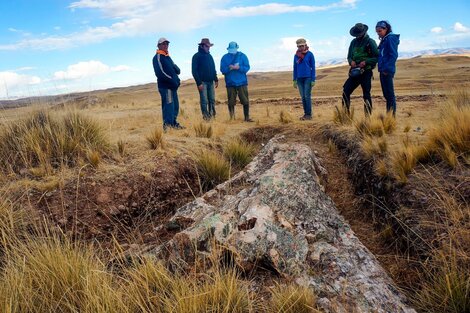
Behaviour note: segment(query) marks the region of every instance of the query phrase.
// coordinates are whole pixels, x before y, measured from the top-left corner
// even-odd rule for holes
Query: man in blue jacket
[[[179,104],[177,90],[180,85],[180,80],[178,76],[180,74],[180,70],[176,64],[175,65],[168,53],[169,41],[163,37],[158,40],[158,49],[155,56],[153,58],[153,66],[155,74],[157,77],[157,83],[159,92],[161,96],[162,102],[163,128],[165,132],[169,126],[176,129],[182,129],[185,128],[177,122],[177,118],[179,110]]]
[[[220,70],[224,74],[227,91],[228,101],[228,106],[231,120],[235,118],[235,113],[234,109],[237,95],[238,94],[239,99],[243,106],[244,116],[244,122],[253,122],[249,115],[249,105],[247,73],[249,71],[250,67],[248,59],[244,53],[238,51],[239,45],[235,42],[230,42],[227,49],[228,53],[223,56],[221,60]]]
[[[211,46],[213,45],[208,38],[203,38],[198,45],[198,52],[192,57],[192,74],[195,80],[200,96],[200,103],[202,115],[205,120],[210,120],[211,118],[215,118],[216,113],[215,106],[215,90],[218,86],[218,79],[213,58],[209,51]]]

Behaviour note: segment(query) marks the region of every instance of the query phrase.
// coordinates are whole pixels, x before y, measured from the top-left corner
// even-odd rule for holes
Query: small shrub
[[[229,162],[240,169],[245,167],[251,160],[255,149],[253,145],[245,142],[239,139],[231,141],[224,146],[223,153]]]
[[[283,110],[282,109],[279,115],[279,121],[284,124],[292,123],[293,122],[293,118],[291,114]]]
[[[333,113],[333,121],[335,124],[342,125],[351,125],[354,119],[354,109],[351,109],[350,113],[349,114],[345,107],[338,108],[338,106],[335,106],[335,110]]]
[[[222,182],[228,179],[230,174],[230,164],[218,153],[214,151],[206,150],[198,153],[195,158],[196,168],[201,182],[201,186],[203,190],[209,190],[217,185]]]
[[[149,148],[153,150],[155,150],[161,147],[163,148],[164,143],[163,134],[162,130],[159,128],[155,128],[155,130],[148,136],[146,138],[147,143]]]
[[[277,285],[271,291],[271,305],[267,312],[298,313],[317,313],[321,312],[315,308],[315,300],[316,298],[312,291],[309,288],[300,286],[292,285],[285,286]]]

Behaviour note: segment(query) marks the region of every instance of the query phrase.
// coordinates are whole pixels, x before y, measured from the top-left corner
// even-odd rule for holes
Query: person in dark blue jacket
[[[213,45],[208,38],[203,38],[198,45],[198,52],[192,57],[192,74],[195,80],[200,96],[200,101],[201,111],[204,119],[208,120],[215,117],[216,113],[215,106],[215,90],[218,86],[218,79],[213,58],[209,51],[211,46]]]
[[[313,53],[310,51],[305,39],[301,38],[296,41],[297,47],[298,48],[294,56],[293,71],[293,84],[294,88],[298,88],[302,100],[304,115],[299,119],[304,120],[312,120],[312,110],[311,91],[315,84],[316,77],[315,60]]]
[[[378,70],[380,74],[380,79],[383,95],[386,100],[386,108],[387,112],[392,112],[395,118],[396,112],[396,102],[393,79],[396,71],[396,61],[398,57],[398,46],[400,42],[399,35],[392,33],[392,28],[389,22],[385,21],[379,21],[376,26],[376,31],[380,39],[380,43],[378,47],[379,51],[378,64]]]
[[[157,83],[159,92],[161,96],[162,102],[163,128],[165,132],[169,126],[176,129],[182,129],[185,128],[177,122],[177,118],[179,111],[179,104],[177,90],[180,85],[180,80],[178,76],[180,74],[180,70],[176,64],[172,60],[168,53],[169,41],[163,37],[158,40],[158,49],[155,56],[153,58],[153,66],[155,74],[157,77]]]
[[[235,113],[234,109],[236,101],[237,94],[243,106],[244,116],[245,122],[253,122],[249,115],[249,101],[247,84],[248,85],[247,75],[246,75],[250,68],[249,62],[247,56],[241,52],[238,51],[239,45],[235,42],[230,42],[227,49],[228,53],[223,56],[221,60],[220,70],[224,74],[227,91],[230,119],[235,119]]]

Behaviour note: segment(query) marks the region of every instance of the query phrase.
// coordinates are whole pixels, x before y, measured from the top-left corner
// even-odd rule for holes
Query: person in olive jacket
[[[396,113],[396,101],[393,81],[396,70],[396,61],[398,57],[398,46],[400,42],[399,35],[392,32],[392,28],[389,22],[385,21],[379,21],[376,26],[376,33],[378,34],[380,41],[378,48],[379,52],[378,63],[378,70],[380,74],[380,79],[383,95],[386,100],[386,107],[387,113],[391,111],[395,118]]]
[[[348,62],[350,66],[349,76],[343,86],[342,104],[346,109],[349,114],[350,112],[350,95],[360,84],[363,92],[364,106],[364,111],[366,116],[370,115],[372,111],[371,86],[371,82],[373,74],[372,71],[378,60],[378,51],[376,42],[367,35],[368,26],[362,23],[358,23],[350,29],[350,35],[356,38],[350,42],[348,53]]]
[[[177,122],[177,118],[179,111],[179,103],[177,91],[180,85],[180,80],[178,76],[180,73],[180,69],[172,60],[169,54],[168,49],[170,41],[163,37],[158,40],[158,49],[152,61],[155,74],[157,77],[157,83],[162,102],[163,128],[165,132],[168,127],[179,129],[185,128]]]
[[[210,120],[211,118],[215,118],[216,113],[215,106],[215,90],[218,86],[218,80],[214,60],[209,50],[213,45],[208,38],[203,38],[198,45],[198,52],[192,57],[192,74],[195,80],[200,96],[200,103],[202,115],[205,120]]]

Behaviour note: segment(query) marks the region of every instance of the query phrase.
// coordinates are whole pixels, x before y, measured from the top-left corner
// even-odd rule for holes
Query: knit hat
[[[228,53],[233,54],[237,53],[239,47],[237,43],[233,41],[231,42],[230,42],[227,48],[228,52]]]
[[[368,27],[366,24],[358,23],[350,29],[350,35],[354,37],[357,37],[362,36],[367,32],[368,28]]]

